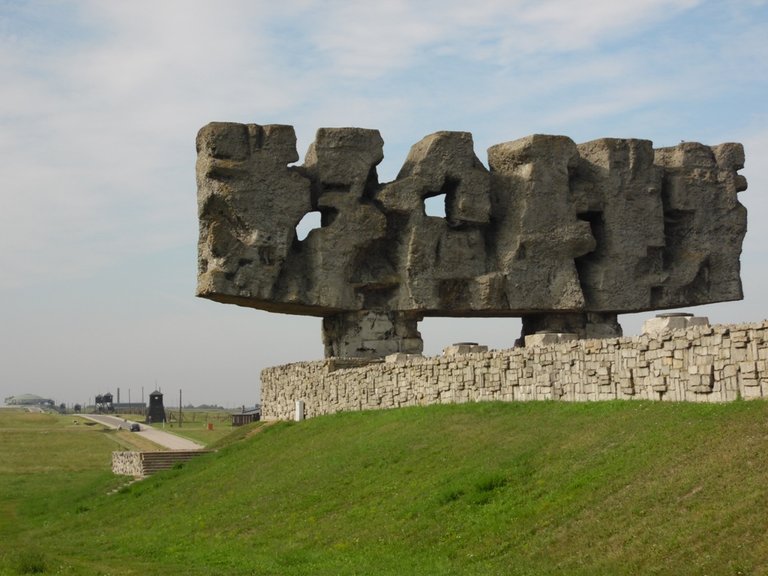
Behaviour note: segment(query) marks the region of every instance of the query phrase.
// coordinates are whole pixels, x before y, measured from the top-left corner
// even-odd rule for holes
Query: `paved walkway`
[[[134,433],[170,450],[200,450],[206,447],[193,441],[164,431],[153,428],[144,424],[138,423],[140,427],[140,431]],[[116,416],[101,414],[78,414],[77,416],[97,422],[110,428],[119,429],[117,428],[128,429],[135,422]]]

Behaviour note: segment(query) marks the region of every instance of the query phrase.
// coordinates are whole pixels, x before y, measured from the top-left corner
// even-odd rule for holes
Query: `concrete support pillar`
[[[385,312],[362,311],[339,314],[323,318],[323,337],[326,357],[355,358],[382,358],[393,353],[421,354],[423,350],[423,342],[417,328],[418,322],[422,319],[421,315],[398,312]]]
[[[522,316],[522,332],[519,342],[523,342],[527,336],[538,334],[575,334],[578,339],[597,339],[621,337],[623,332],[615,313],[601,313],[563,312],[561,313],[546,313]]]

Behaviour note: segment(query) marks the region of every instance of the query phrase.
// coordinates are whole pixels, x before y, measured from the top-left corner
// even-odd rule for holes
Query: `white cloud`
[[[671,18],[679,12],[692,8],[699,3],[695,0],[651,0],[640,2],[617,2],[610,0],[593,1],[586,4],[573,3],[567,0],[551,0],[539,2],[530,2],[519,14],[520,28],[528,31],[523,40],[515,41],[514,36],[510,35],[511,44],[516,52],[538,52],[569,51],[596,47],[599,42],[626,36],[628,32],[636,34],[651,23]]]
[[[668,18],[697,5],[696,0],[650,0],[634,2],[618,2],[606,0],[585,5],[563,0],[514,1],[482,0],[474,3],[395,0],[377,3],[323,2],[307,4],[309,11],[298,15],[314,23],[307,31],[312,47],[327,60],[329,68],[339,75],[357,78],[375,79],[425,62],[437,54],[469,62],[491,61],[503,66],[519,63],[532,55],[560,53],[594,48],[601,42],[614,39],[630,32],[635,34],[654,22]]]

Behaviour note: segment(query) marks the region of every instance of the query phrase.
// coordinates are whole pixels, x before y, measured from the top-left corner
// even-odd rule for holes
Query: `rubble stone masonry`
[[[140,477],[143,475],[143,469],[142,456],[141,452],[131,451],[117,451],[112,453],[112,472],[117,475],[122,475]]]
[[[293,419],[297,401],[303,401],[305,418],[342,411],[380,409],[408,406],[485,401],[533,401],[537,400],[590,401],[625,399],[702,402],[720,402],[768,397],[768,321],[754,324],[699,326],[652,335],[627,338],[576,340],[550,345],[431,357],[395,353],[382,361],[366,362],[332,358],[267,368],[261,372],[262,415],[263,419]]]

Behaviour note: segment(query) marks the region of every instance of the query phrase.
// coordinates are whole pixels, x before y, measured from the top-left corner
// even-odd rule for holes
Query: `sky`
[[[195,135],[210,121],[294,125],[302,158],[319,127],[356,126],[381,130],[385,157],[378,170],[381,182],[393,180],[413,143],[438,130],[472,131],[477,156],[486,163],[488,146],[538,133],[567,135],[577,143],[603,137],[644,138],[661,147],[694,140],[710,145],[736,141],[745,145],[748,189],[739,196],[748,211],[748,230],[741,259],[745,300],[686,309],[715,323],[758,322],[768,317],[768,225],[768,5],[765,0],[702,1],[696,0],[593,0],[587,3],[562,0],[356,0],[136,0],[0,1],[0,373],[0,398],[31,392],[66,404],[91,402],[95,395],[120,390],[122,401],[142,399],[157,387],[175,404],[181,389],[184,404],[252,405],[259,400],[259,372],[270,365],[323,358],[320,319],[274,314],[195,298],[197,215],[195,172]],[[452,342],[475,341],[496,349],[511,348],[521,329],[518,319],[435,319],[420,323],[426,354],[435,355]],[[638,334],[646,314],[619,316],[626,335]]]

